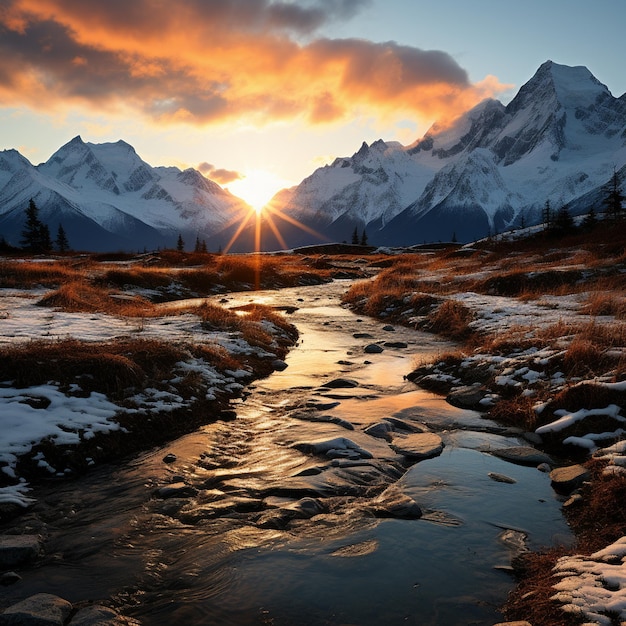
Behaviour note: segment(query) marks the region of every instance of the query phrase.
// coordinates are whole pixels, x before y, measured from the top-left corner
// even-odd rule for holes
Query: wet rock
[[[41,547],[39,536],[34,535],[2,535],[0,538],[0,569],[5,570],[35,560],[39,554]]]
[[[421,460],[437,456],[442,452],[444,445],[440,436],[434,433],[411,433],[399,438],[394,439],[390,446],[397,453],[415,460]]]
[[[590,473],[586,468],[580,465],[570,465],[572,466],[560,467],[555,469],[550,472],[550,477],[553,489],[560,493],[569,494],[580,486],[590,478]]]
[[[276,371],[283,371],[288,368],[288,364],[283,360],[279,359],[275,359],[272,363],[272,368]]]
[[[388,440],[386,441],[391,441],[392,437],[393,427],[389,422],[384,421],[372,425],[368,427],[364,430],[365,433],[373,437]]]
[[[420,424],[412,423],[406,421],[395,417],[389,416],[391,417],[385,417],[383,421],[390,423],[393,427],[394,430],[398,430],[408,432],[428,432],[428,429],[424,426]]]
[[[510,484],[515,484],[517,481],[514,479],[503,474],[492,472],[488,473],[489,478],[497,482],[505,483]]]
[[[342,378],[338,378],[327,382],[322,385],[322,387],[331,389],[352,388],[358,387],[359,385],[358,381],[352,379]]]
[[[580,493],[574,493],[564,502],[563,507],[568,508],[581,504],[585,501],[583,497]]]
[[[456,407],[464,409],[472,409],[476,410],[481,408],[481,402],[486,395],[486,391],[480,387],[472,386],[467,386],[454,389],[447,395],[446,400],[448,403]]]
[[[364,352],[368,354],[372,354],[381,353],[383,352],[383,347],[377,344],[369,344],[364,348]]]
[[[493,625],[496,626],[532,626],[529,622],[522,620],[523,621],[502,622],[500,622],[496,624]]]
[[[354,430],[354,425],[344,419],[334,416],[310,414],[303,419],[307,419],[309,421],[317,422],[332,423],[341,427],[347,430]]]
[[[338,401],[329,402],[325,402],[318,400],[310,400],[306,402],[306,407],[319,411],[323,411],[330,410],[334,408],[341,403]]]
[[[442,394],[448,393],[457,381],[458,380],[449,375],[441,374],[429,374],[421,376],[410,374],[407,375],[407,379],[428,391],[432,391],[433,393]]]
[[[63,626],[70,614],[73,608],[71,603],[55,595],[45,593],[41,593],[29,597],[22,601],[7,608],[0,616],[0,625],[41,626]]]
[[[16,572],[10,571],[3,573],[0,577],[0,585],[5,586],[9,586],[18,582],[23,579],[19,576]]]
[[[127,626],[140,625],[136,620],[123,617],[118,612],[111,608],[97,605],[93,605],[85,608],[79,609],[68,626]]]
[[[341,458],[356,459],[363,458],[370,459],[374,457],[370,452],[362,448],[350,439],[343,437],[326,439],[309,442],[296,442],[293,447],[303,452],[313,454],[324,454],[330,458]]]
[[[498,538],[503,544],[516,553],[528,552],[527,541],[528,537],[526,533],[514,529],[506,528],[499,534]]]
[[[386,325],[382,327],[382,331],[393,332],[395,331],[395,327],[391,325]]]
[[[160,497],[164,499],[172,498],[191,497],[195,496],[199,491],[195,488],[182,482],[177,482],[162,487],[157,490],[156,494]]]
[[[384,347],[389,348],[403,349],[408,347],[408,345],[406,342],[398,341],[396,342],[385,342],[383,345]]]
[[[529,446],[515,446],[509,448],[497,449],[490,451],[493,455],[504,460],[521,465],[536,466],[546,463],[553,465],[554,461],[550,456]]]
[[[360,332],[358,333],[354,333],[353,336],[355,338],[374,338],[372,337],[374,336],[369,333],[364,332]]]
[[[393,486],[385,490],[372,504],[372,511],[378,517],[388,517],[402,519],[419,519],[422,515],[422,510],[413,498],[400,491],[397,487]]]
[[[162,459],[164,463],[169,464],[173,463],[177,460],[177,456],[173,453],[169,453]]]

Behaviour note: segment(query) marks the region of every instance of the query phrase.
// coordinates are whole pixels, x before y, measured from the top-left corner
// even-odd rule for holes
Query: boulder
[[[332,389],[338,389],[353,388],[358,387],[359,384],[356,380],[344,378],[338,378],[327,382],[322,385],[322,387]]]
[[[504,460],[521,465],[536,466],[546,463],[553,466],[554,462],[550,456],[530,446],[513,446],[513,447],[491,450],[492,454]]]
[[[480,387],[472,386],[466,386],[458,388],[452,389],[446,398],[446,401],[453,406],[464,409],[477,409],[482,407],[480,403],[486,395],[486,391]]]
[[[364,348],[364,352],[368,354],[374,354],[383,352],[383,347],[377,344],[373,343],[374,344],[369,344]]]
[[[363,431],[370,436],[391,441],[392,437],[391,433],[392,433],[394,429],[392,424],[386,421],[371,425]]]
[[[113,609],[98,605],[93,605],[79,610],[72,619],[69,626],[126,626],[139,625],[138,621],[123,617]]]
[[[395,439],[389,446],[397,453],[415,460],[420,460],[430,458],[437,456],[442,452],[444,445],[440,436],[435,433],[426,432],[428,433],[411,433]]]
[[[590,478],[590,473],[586,468],[577,464],[569,466],[556,468],[550,472],[550,477],[553,489],[559,493],[568,494],[579,487]]]
[[[182,482],[176,482],[158,489],[156,493],[160,497],[164,499],[172,498],[189,497],[195,496],[198,492],[195,488]]]
[[[41,546],[39,537],[35,535],[2,535],[0,538],[0,569],[5,570],[15,567],[34,560],[39,554]]]
[[[384,491],[372,504],[373,513],[378,517],[388,517],[402,519],[419,519],[422,515],[421,509],[414,499],[402,492],[397,487],[393,486]]]
[[[63,626],[72,611],[73,608],[71,603],[55,595],[45,593],[41,593],[29,597],[22,601],[7,608],[0,616],[0,625],[41,626]]]

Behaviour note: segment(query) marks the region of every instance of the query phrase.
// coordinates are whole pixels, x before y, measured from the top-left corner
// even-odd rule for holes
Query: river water
[[[226,307],[254,302],[299,308],[288,317],[300,329],[299,345],[286,357],[288,368],[256,383],[234,406],[237,419],[212,423],[166,446],[111,467],[102,467],[77,481],[60,484],[38,494],[40,502],[23,523],[44,536],[45,556],[38,567],[22,573],[23,581],[0,592],[20,598],[38,592],[56,593],[74,603],[109,600],[146,625],[198,624],[225,625],[449,625],[492,624],[502,619],[498,609],[515,583],[508,569],[516,553],[571,540],[548,476],[537,469],[508,463],[490,454],[493,449],[526,444],[514,433],[472,411],[454,408],[439,397],[420,390],[402,378],[418,363],[452,347],[434,336],[358,317],[338,304],[340,295],[347,287],[339,281],[329,285],[230,295]],[[425,460],[399,452],[396,444],[417,433],[437,433],[444,447]],[[384,350],[370,355],[363,348],[377,342]],[[164,463],[165,454],[174,454],[176,461]]]

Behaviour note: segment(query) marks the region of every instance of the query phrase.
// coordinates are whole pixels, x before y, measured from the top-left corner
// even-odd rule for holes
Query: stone
[[[378,517],[389,517],[401,519],[419,519],[422,515],[422,510],[413,498],[402,492],[397,487],[393,486],[384,491],[372,504],[374,514]]]
[[[364,432],[370,436],[377,438],[384,439],[390,441],[392,438],[393,427],[390,423],[385,421],[374,424],[366,428]]]
[[[493,472],[488,472],[488,477],[497,482],[505,483],[510,484],[515,484],[517,481],[514,479],[505,475]]]
[[[167,464],[171,464],[177,460],[177,456],[173,453],[169,453],[162,458],[163,462]]]
[[[430,458],[437,456],[442,452],[444,445],[440,436],[435,433],[412,433],[393,440],[390,447],[397,453],[415,460],[420,460]]]
[[[158,489],[156,493],[160,497],[164,499],[178,497],[194,497],[199,492],[195,488],[182,482],[176,482]]]
[[[55,595],[45,593],[41,593],[29,597],[22,601],[7,608],[0,616],[0,625],[41,626],[63,626],[70,614],[73,608],[71,603]]]
[[[386,325],[382,327],[382,331],[393,332],[395,331],[395,327],[391,325]]]
[[[288,366],[288,364],[283,360],[279,359],[275,359],[272,363],[272,366],[275,371],[284,371]]]
[[[508,448],[497,449],[490,451],[493,455],[504,460],[521,465],[536,466],[546,463],[553,465],[554,461],[550,456],[530,446],[516,446]]]
[[[577,464],[569,466],[556,468],[550,472],[550,477],[553,489],[560,493],[569,494],[580,486],[590,478],[590,473],[586,468]]]
[[[0,569],[5,570],[35,560],[39,554],[41,547],[39,536],[34,535],[2,535],[0,538]]]
[[[383,352],[383,347],[377,344],[369,344],[364,348],[364,352],[368,354],[374,354]]]
[[[383,345],[384,347],[389,348],[403,349],[408,347],[408,345],[406,342],[398,341],[396,342],[385,342]]]
[[[500,622],[496,624],[493,625],[496,626],[532,626],[529,622],[522,620],[523,621],[502,622]]]
[[[8,586],[14,584],[18,582],[23,579],[16,573],[12,571],[4,572],[0,577],[0,584],[4,586]]]
[[[330,458],[339,458],[339,457],[352,459],[363,458],[371,459],[373,456],[370,452],[362,448],[348,438],[341,437],[325,439],[309,442],[296,442],[293,447],[305,453],[320,454],[324,454]]]
[[[485,390],[480,387],[468,386],[457,388],[450,391],[446,398],[446,401],[453,406],[464,409],[477,409],[481,407],[480,401],[482,401],[486,394]]]
[[[358,333],[354,333],[353,336],[355,338],[373,338],[373,336],[369,333],[364,332],[360,332]]]
[[[356,380],[344,378],[338,378],[327,382],[322,385],[322,387],[332,389],[338,389],[353,388],[358,387],[359,384]]]
[[[136,620],[132,620],[123,617],[113,609],[98,605],[94,605],[79,610],[72,619],[69,626],[129,626],[133,624],[140,624]]]

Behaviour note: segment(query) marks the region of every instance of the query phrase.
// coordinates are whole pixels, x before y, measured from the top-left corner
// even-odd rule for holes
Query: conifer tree
[[[548,198],[545,203],[542,214],[542,221],[546,228],[550,227],[552,220],[552,212],[550,202]]]
[[[67,252],[70,249],[68,240],[64,229],[62,225],[63,224],[59,224],[56,238],[55,242],[57,250],[61,253]]]
[[[356,226],[353,232],[352,237],[351,243],[355,245],[358,245],[359,243],[359,239],[358,230]]]
[[[595,211],[592,205],[590,209],[581,224],[582,230],[590,231],[594,229],[597,224],[597,219]]]
[[[199,253],[201,250],[201,243],[198,236],[197,235],[194,250],[194,252]]]
[[[207,253],[207,245],[205,240],[203,239],[201,243],[200,253]]]
[[[360,241],[360,245],[365,246],[367,245],[368,241],[367,235],[365,230],[364,228]]]
[[[184,251],[184,241],[181,234],[179,234],[178,237],[177,242],[176,249],[180,252]]]
[[[39,230],[39,250],[42,252],[50,252],[53,247],[52,239],[48,225],[44,223],[40,223]]]
[[[24,228],[22,231],[22,238],[19,244],[25,249],[32,252],[41,252],[41,245],[42,225],[39,219],[39,210],[32,197],[26,210],[26,220]]]
[[[621,183],[617,171],[614,169],[613,175],[609,184],[606,195],[603,201],[603,204],[606,209],[607,217],[614,220],[619,219],[622,215],[623,210],[624,196],[621,190]]]

